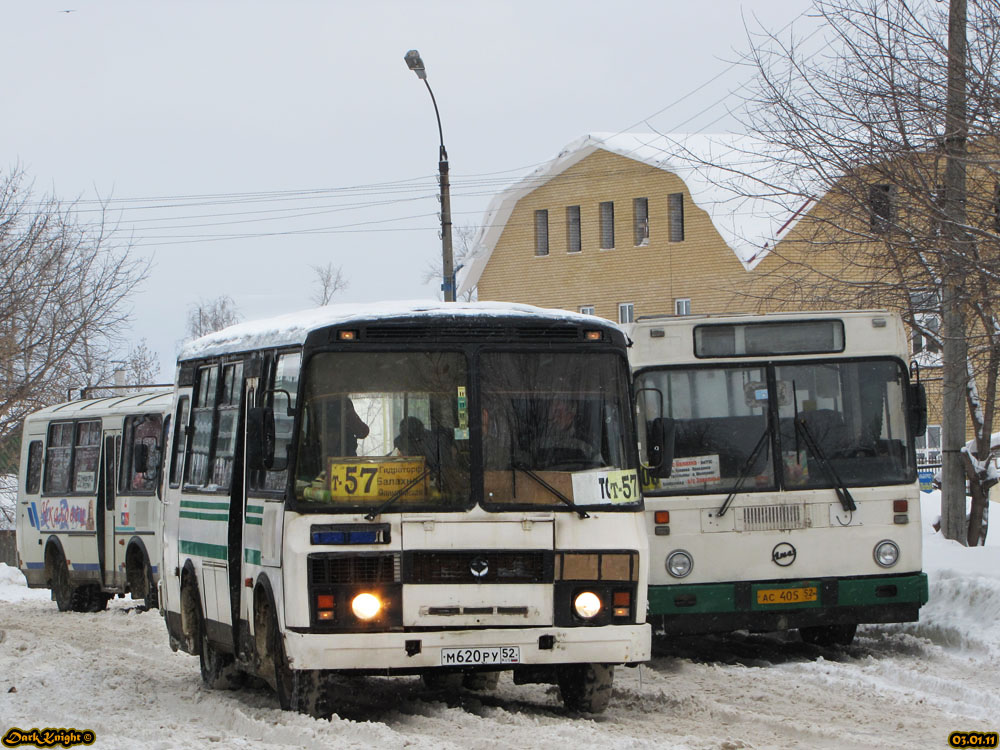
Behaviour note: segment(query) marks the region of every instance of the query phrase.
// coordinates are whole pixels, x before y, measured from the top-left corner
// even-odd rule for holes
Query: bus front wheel
[[[590,713],[601,713],[606,709],[610,701],[614,670],[614,665],[592,663],[564,665],[558,669],[558,683],[564,706],[571,711]]]

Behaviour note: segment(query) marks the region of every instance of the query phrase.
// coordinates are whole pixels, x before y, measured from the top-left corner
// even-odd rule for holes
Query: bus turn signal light
[[[654,515],[654,519],[656,524],[668,524],[670,521],[670,512],[665,510],[663,511],[656,511]]]

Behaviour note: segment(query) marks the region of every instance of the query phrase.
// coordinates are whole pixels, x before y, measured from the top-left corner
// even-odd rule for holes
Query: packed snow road
[[[996,624],[1000,602],[1000,582],[937,577],[939,617],[929,604],[929,624],[862,628],[853,647],[829,650],[803,644],[794,637],[745,635],[685,641],[660,648],[652,663],[640,669],[618,669],[612,702],[606,713],[597,717],[566,714],[554,687],[515,685],[505,676],[495,692],[446,694],[430,690],[417,678],[358,678],[341,680],[337,715],[323,720],[280,710],[270,690],[210,691],[201,686],[197,658],[171,652],[159,613],[141,611],[129,599],[113,601],[108,611],[96,614],[58,613],[46,593],[13,586],[17,571],[0,565],[0,608],[0,730],[59,727],[94,730],[97,748],[291,747],[526,748],[790,748],[945,748],[951,730],[1000,730],[1000,677],[996,672],[997,642],[980,639],[965,609],[972,608]]]

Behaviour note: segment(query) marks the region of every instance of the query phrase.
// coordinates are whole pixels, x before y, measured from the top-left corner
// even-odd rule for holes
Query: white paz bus
[[[639,489],[625,337],[616,327],[586,316],[500,304],[394,305],[335,306],[227,329],[189,344],[180,355],[164,514],[161,604],[173,647],[200,655],[202,677],[210,687],[232,687],[246,674],[269,682],[283,707],[322,712],[329,674],[419,674],[482,687],[499,670],[512,670],[515,682],[557,682],[567,707],[598,712],[608,704],[614,664],[634,665],[650,658],[650,632],[646,617],[646,540]]]
[[[17,560],[30,588],[49,588],[60,611],[103,611],[112,595],[130,593],[134,599],[144,599],[148,606],[155,606],[160,556],[160,471],[164,436],[172,403],[172,393],[163,390],[73,401],[42,409],[24,421],[17,501]]]
[[[927,579],[922,572],[920,510],[913,437],[925,430],[926,404],[922,385],[910,382],[905,331],[899,315],[878,311],[641,319],[629,330],[635,342],[630,354],[642,437],[664,443],[666,450],[639,450],[654,467],[644,478],[650,541],[650,620],[657,632],[673,635],[719,631],[798,629],[804,641],[821,645],[850,644],[858,624],[914,621],[928,596]]]

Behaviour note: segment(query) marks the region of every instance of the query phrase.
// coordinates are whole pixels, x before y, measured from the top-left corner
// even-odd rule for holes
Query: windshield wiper
[[[742,468],[732,489],[716,513],[717,517],[722,517],[727,511],[735,497],[740,491],[756,462],[757,458],[767,441],[771,433],[770,424],[770,420],[768,420],[767,426]]]
[[[857,507],[853,497],[828,460],[809,430],[804,419],[798,416],[793,420],[797,430],[801,430],[802,436],[807,448],[818,461],[820,467],[827,475],[831,482],[844,510],[855,511]]]
[[[512,464],[512,468],[522,472],[531,478],[576,512],[581,519],[590,518],[589,514],[577,505],[568,497],[543,479],[535,472],[522,463]]]
[[[376,507],[363,517],[367,520],[372,521],[387,508],[394,503],[422,480],[429,475],[431,469],[427,468],[422,473],[396,492],[381,505]]]

